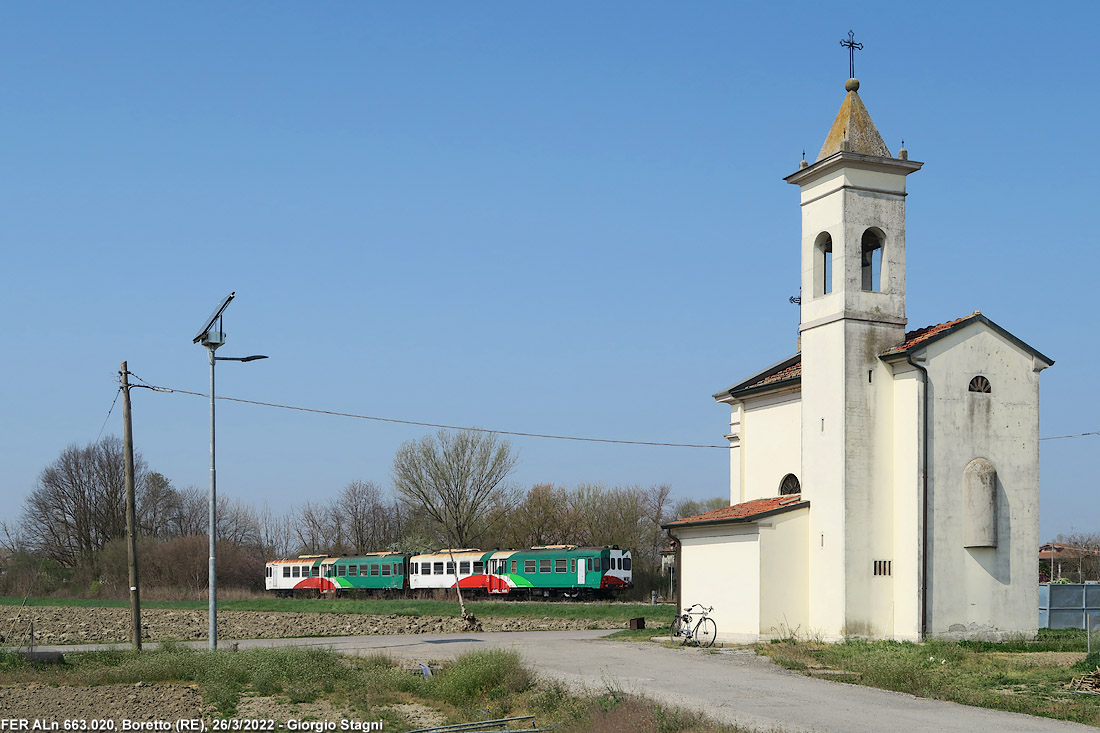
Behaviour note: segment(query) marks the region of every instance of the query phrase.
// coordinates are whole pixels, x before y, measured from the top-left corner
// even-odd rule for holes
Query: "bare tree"
[[[29,550],[67,566],[83,563],[95,566],[95,556],[112,538],[123,536],[125,532],[125,494],[123,444],[117,437],[109,436],[83,447],[74,444],[65,449],[54,462],[43,469],[33,490],[26,500],[20,530]],[[146,471],[145,462],[138,453],[135,457],[135,484],[140,503],[144,499]]]
[[[411,510],[423,512],[438,528],[451,549],[467,547],[474,536],[483,531],[488,509],[495,504],[509,506],[515,502],[515,492],[506,482],[518,462],[509,443],[494,434],[471,431],[451,432],[441,430],[435,435],[404,443],[395,454],[393,466],[393,482],[401,498]],[[467,614],[456,574],[455,586],[463,616],[471,625],[476,622]]]

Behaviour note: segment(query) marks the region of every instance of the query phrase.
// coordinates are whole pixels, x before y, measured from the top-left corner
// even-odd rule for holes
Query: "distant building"
[[[917,640],[930,636],[988,638],[1037,633],[1037,590],[1034,553],[1038,544],[1039,480],[1039,374],[1054,362],[979,312],[906,333],[906,179],[924,165],[910,160],[904,148],[893,158],[858,94],[859,81],[853,80],[818,157],[784,179],[801,189],[801,311],[799,352],[719,392],[713,398],[731,408],[729,440],[731,506],[664,525],[679,542],[679,603],[713,605],[720,640],[748,641],[790,634],[831,639],[858,637]],[[980,262],[962,243],[941,267],[964,268],[982,278]],[[752,359],[752,347],[739,343],[740,352]]]
[[[1047,580],[1054,581],[1068,577],[1075,582],[1100,579],[1095,577],[1097,561],[1100,556],[1100,549],[1077,546],[1059,542],[1050,542],[1040,546],[1038,555],[1040,576],[1045,576]]]

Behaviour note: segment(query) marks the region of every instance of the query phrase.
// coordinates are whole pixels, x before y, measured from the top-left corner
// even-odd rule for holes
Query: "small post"
[[[136,540],[137,529],[136,525],[134,459],[130,394],[129,390],[127,362],[123,361],[121,365],[121,387],[123,394],[124,442],[126,505],[125,509],[127,530],[128,570],[132,627],[131,642],[134,651],[141,651],[141,627],[140,600],[138,586],[138,562]]]
[[[1086,623],[1087,645],[1087,654],[1091,654],[1091,614],[1086,613]]]

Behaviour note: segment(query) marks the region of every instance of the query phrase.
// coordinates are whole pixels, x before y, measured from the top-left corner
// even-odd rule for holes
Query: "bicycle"
[[[715,641],[717,630],[715,621],[708,616],[714,607],[704,607],[700,604],[694,604],[673,620],[670,631],[671,641],[684,645],[688,642],[694,640],[700,648],[709,648]],[[698,616],[698,620],[693,621],[693,616]],[[697,606],[699,610],[694,610]]]

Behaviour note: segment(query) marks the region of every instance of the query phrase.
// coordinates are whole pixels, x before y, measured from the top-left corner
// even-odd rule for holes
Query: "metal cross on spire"
[[[854,41],[854,31],[850,30],[848,35],[848,39],[839,41],[841,46],[849,48],[850,62],[850,71],[849,78],[855,78],[854,69],[854,54],[855,50],[863,50],[863,44]]]

